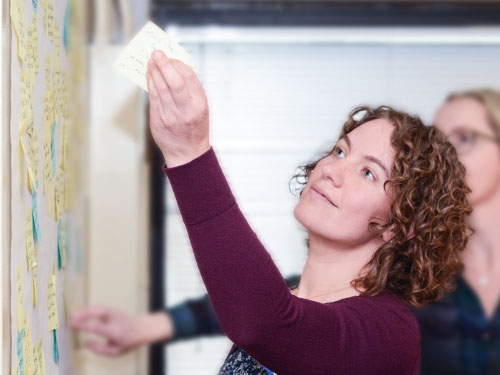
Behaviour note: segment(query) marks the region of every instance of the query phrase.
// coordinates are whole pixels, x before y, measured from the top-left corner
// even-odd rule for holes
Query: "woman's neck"
[[[478,205],[474,206],[473,211],[469,219],[470,225],[475,232],[469,239],[464,256],[466,262],[470,256],[477,257],[480,253],[489,258],[488,262],[497,259],[500,263],[500,232],[498,222],[498,217],[500,210],[500,187],[494,196]]]
[[[471,237],[463,254],[463,259],[465,268],[463,274],[469,285],[475,292],[482,306],[485,315],[489,318],[493,317],[500,298],[500,233],[497,216],[500,211],[500,188],[499,191],[487,201],[479,205],[475,205],[469,221],[471,226],[475,231]]]
[[[367,246],[354,249],[339,250],[333,247],[310,238],[308,257],[305,264],[298,289],[295,293],[298,297],[312,300],[323,303],[330,302],[345,298],[359,295],[359,291],[352,287],[351,281],[359,277],[364,266],[368,263],[376,249],[372,246]]]

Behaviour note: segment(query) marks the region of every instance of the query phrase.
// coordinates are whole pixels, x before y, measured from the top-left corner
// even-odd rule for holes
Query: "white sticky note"
[[[161,50],[170,58],[177,59],[188,65],[191,65],[191,59],[187,51],[162,29],[150,21],[137,33],[114,63],[114,68],[121,72],[131,80],[145,90],[148,91],[146,78],[147,64],[154,50]]]

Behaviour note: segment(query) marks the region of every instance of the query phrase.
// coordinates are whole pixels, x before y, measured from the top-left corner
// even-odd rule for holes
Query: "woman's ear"
[[[391,241],[394,236],[394,225],[392,225],[386,229],[382,232],[382,238],[384,242],[388,242]]]

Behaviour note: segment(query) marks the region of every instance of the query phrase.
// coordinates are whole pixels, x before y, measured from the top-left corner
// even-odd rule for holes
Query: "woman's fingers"
[[[148,64],[147,80],[150,92],[150,105],[153,105],[155,109],[157,109],[159,114],[163,117],[166,113],[177,112],[176,104],[173,97],[169,87],[166,82],[163,75],[154,61],[150,60]]]
[[[183,77],[176,69],[172,63],[162,51],[154,51],[152,55],[157,68],[163,78],[163,82],[160,82],[158,77],[154,74],[154,80],[160,93],[163,94],[162,90],[167,88],[169,93],[176,105],[182,107],[191,101],[191,96]],[[162,85],[158,87],[158,82]],[[162,87],[164,82],[166,87]]]
[[[205,99],[205,92],[201,83],[193,70],[182,62],[178,60],[170,59],[171,64],[174,69],[182,76],[185,84],[190,94],[191,98],[198,99]]]

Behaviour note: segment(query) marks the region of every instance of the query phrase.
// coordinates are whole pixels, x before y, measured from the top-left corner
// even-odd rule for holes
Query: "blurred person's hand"
[[[97,338],[86,340],[84,344],[88,349],[97,354],[107,356],[118,356],[138,347],[160,341],[169,341],[173,336],[173,326],[169,315],[165,312],[152,313],[139,316],[132,316],[116,309],[103,306],[93,306],[79,310],[72,314],[70,323],[73,328],[84,333],[91,333],[97,335]]]

